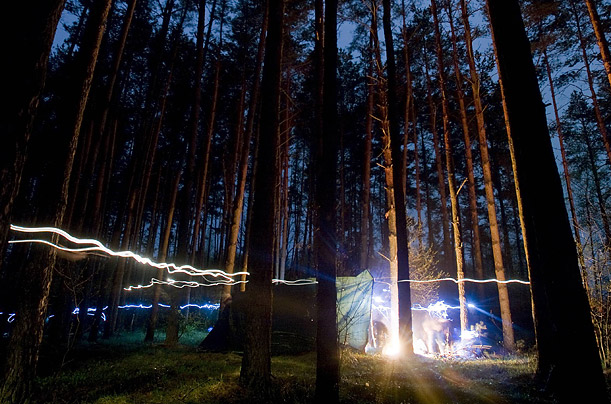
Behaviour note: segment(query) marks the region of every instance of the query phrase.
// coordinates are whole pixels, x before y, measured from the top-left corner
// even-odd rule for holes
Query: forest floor
[[[241,352],[223,353],[198,352],[197,345],[203,334],[182,338],[180,346],[169,348],[159,344],[142,344],[143,334],[136,333],[93,344],[81,344],[64,353],[57,352],[44,354],[41,361],[41,374],[34,401],[40,403],[165,403],[253,403],[257,398],[248,395],[238,384],[241,360]],[[340,400],[344,403],[496,403],[552,403],[556,402],[536,387],[533,378],[535,362],[533,355],[502,357],[489,356],[477,359],[436,359],[419,357],[409,360],[392,360],[379,355],[369,355],[343,350],[341,367]],[[314,352],[286,354],[286,345],[272,357],[273,389],[272,402],[303,403],[314,402],[316,356]]]

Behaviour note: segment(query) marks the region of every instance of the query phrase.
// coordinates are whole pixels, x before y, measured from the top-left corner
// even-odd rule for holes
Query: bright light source
[[[383,355],[387,356],[391,358],[395,358],[399,356],[401,353],[401,344],[399,339],[397,338],[393,338],[389,343],[384,346],[383,351],[382,350]]]

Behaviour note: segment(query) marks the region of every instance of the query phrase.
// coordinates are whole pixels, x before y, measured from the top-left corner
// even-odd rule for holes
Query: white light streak
[[[202,283],[194,281],[187,281],[165,280],[161,280],[154,278],[152,278],[150,283],[146,285],[137,285],[135,286],[131,285],[123,289],[129,291],[140,289],[150,288],[156,284],[162,285],[166,285],[181,289],[185,287],[194,288],[202,286],[213,286],[230,285],[234,285],[242,283],[246,283],[246,281],[222,281],[211,283]]]
[[[291,286],[310,285],[319,283],[316,280],[312,279],[306,279],[290,280],[272,279],[272,283],[277,284],[282,284]]]
[[[399,280],[398,282],[423,283],[431,283],[445,281],[451,281],[457,284],[462,282],[483,283],[498,283],[502,284],[517,283],[527,285],[531,283],[527,281],[513,279],[507,280],[499,280],[494,278],[481,280],[469,278],[456,279],[447,277],[449,278],[445,278],[422,280],[414,280],[410,279],[404,280]]]
[[[148,258],[143,257],[136,253],[129,251],[124,251],[116,252],[104,246],[100,241],[93,239],[82,239],[72,236],[63,230],[52,227],[43,227],[31,228],[13,225],[11,223],[11,230],[26,233],[36,233],[45,232],[57,234],[76,244],[85,245],[91,245],[87,247],[77,248],[69,248],[44,240],[39,239],[19,240],[12,240],[8,243],[40,243],[48,245],[54,248],[68,252],[101,252],[113,256],[136,259],[140,263],[160,269],[167,269],[168,273],[183,273],[193,276],[211,276],[217,278],[221,278],[226,281],[233,282],[233,278],[250,274],[247,272],[242,272],[230,273],[217,269],[204,270],[195,268],[190,265],[183,265],[179,266],[173,263],[157,263]]]

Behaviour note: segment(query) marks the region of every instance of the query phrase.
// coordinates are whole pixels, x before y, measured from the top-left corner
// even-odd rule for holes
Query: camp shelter
[[[316,284],[302,285],[290,285],[280,284],[273,287],[273,316],[272,323],[273,329],[272,344],[282,352],[292,351],[296,352],[314,349],[314,343],[316,335]],[[368,341],[369,329],[371,321],[372,300],[374,280],[370,272],[366,270],[353,277],[340,277],[336,278],[337,294],[337,316],[339,339],[340,344],[349,346],[358,350],[364,350]],[[232,315],[221,316],[214,329],[199,347],[206,350],[218,350],[239,349],[239,337],[235,338],[235,334],[239,328],[241,307],[244,303],[240,293],[236,293],[233,298]]]
[[[372,300],[374,280],[370,272],[366,270],[353,277],[340,277],[336,278],[337,296],[337,317],[339,340],[340,344],[347,345],[359,350],[364,350],[368,340],[368,336],[371,319]],[[304,285],[298,286],[281,284],[274,286],[273,321],[273,329],[275,333],[297,333],[313,340],[316,335],[316,313],[315,309],[316,295],[316,285]]]

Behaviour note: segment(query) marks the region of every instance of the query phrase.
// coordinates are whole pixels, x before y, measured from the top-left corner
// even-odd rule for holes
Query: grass
[[[241,361],[240,353],[205,353],[197,351],[195,341],[199,342],[201,335],[185,338],[185,344],[172,348],[165,347],[158,343],[146,345],[142,343],[142,334],[132,334],[93,345],[84,344],[73,349],[67,356],[67,360],[60,370],[50,371],[49,357],[46,364],[48,374],[39,378],[35,401],[42,403],[152,403],[251,403],[255,397],[250,396],[238,384]],[[532,381],[535,361],[531,356],[461,360],[418,358],[410,360],[395,360],[344,350],[342,354],[340,392],[340,400],[345,403],[470,403],[554,403],[551,399],[538,390]],[[312,352],[286,355],[286,335],[280,354],[272,357],[273,389],[272,402],[303,403],[314,402],[316,354]]]

